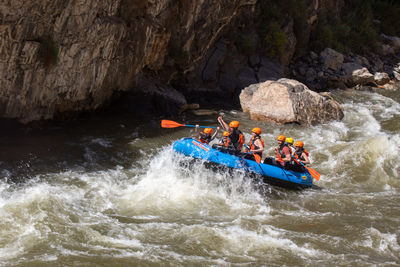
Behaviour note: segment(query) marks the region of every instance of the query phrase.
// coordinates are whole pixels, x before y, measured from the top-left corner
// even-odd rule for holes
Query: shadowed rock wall
[[[29,1],[14,0],[0,2],[0,117],[17,118],[23,122],[52,118],[57,114],[96,109],[109,100],[115,92],[131,90],[146,73],[156,76],[160,73],[160,80],[165,81],[172,79],[177,72],[185,72],[203,59],[209,49],[239,14],[242,7],[255,5],[256,0],[220,0],[216,1],[188,0],[179,1],[165,0],[101,0],[35,0]]]

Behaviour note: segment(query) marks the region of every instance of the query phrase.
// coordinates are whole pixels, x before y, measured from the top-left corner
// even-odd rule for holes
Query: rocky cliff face
[[[51,118],[72,112],[80,112],[99,108],[121,92],[136,92],[127,100],[149,106],[156,106],[163,98],[161,112],[177,112],[188,102],[199,101],[206,102],[217,99],[238,101],[239,92],[248,85],[269,80],[276,80],[284,76],[286,66],[297,52],[307,47],[312,29],[319,20],[338,17],[347,0],[284,0],[280,1],[264,0],[216,0],[212,1],[196,0],[84,0],[8,0],[0,2],[0,117],[16,118],[23,122]],[[277,57],[280,64],[273,63],[268,52],[283,53]],[[146,102],[136,99],[138,95],[145,95]],[[173,102],[173,108],[168,107],[167,102]]]
[[[41,119],[48,119],[57,114],[74,111],[93,110],[107,102],[116,91],[131,90],[146,72],[155,75],[164,68],[165,79],[171,78],[181,65],[180,72],[187,71],[184,67],[191,66],[203,59],[210,48],[246,6],[254,6],[257,0],[225,0],[211,1],[195,0],[191,1],[153,0],[67,0],[35,0],[31,1],[13,0],[0,2],[0,117],[19,118],[23,122]]]

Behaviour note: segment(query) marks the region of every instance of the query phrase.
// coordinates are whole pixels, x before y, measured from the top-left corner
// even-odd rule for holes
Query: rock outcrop
[[[185,102],[208,103],[220,100],[231,107],[239,103],[237,96],[244,87],[268,80],[275,80],[292,75],[317,91],[324,91],[330,88],[345,87],[355,83],[369,83],[373,74],[383,72],[400,79],[400,72],[377,58],[372,60],[356,56],[349,57],[331,49],[327,49],[320,54],[312,53],[307,63],[301,62],[299,68],[294,68],[296,73],[287,74],[287,64],[308,52],[313,35],[325,21],[341,21],[349,2],[344,0],[274,1],[241,0],[189,1],[159,0],[35,0],[29,1],[9,0],[0,2],[0,118],[16,118],[23,122],[53,118],[57,115],[94,110],[122,95],[136,103],[142,98],[154,107],[154,111],[167,112],[177,111]],[[368,69],[370,76],[365,69],[355,77],[344,77],[343,65],[352,62]],[[399,48],[399,38],[394,36],[382,36],[392,57]],[[161,108],[148,99],[156,99],[164,104]],[[133,95],[126,97],[126,91]]]
[[[277,81],[267,81],[263,83],[254,84],[244,89],[240,95],[240,101],[243,111],[250,114],[251,118],[255,120],[270,121],[280,123],[298,123],[304,125],[311,125],[328,122],[332,120],[341,120],[344,115],[339,103],[334,100],[327,94],[319,94],[310,90],[303,84],[295,80],[289,79],[280,79]]]
[[[342,54],[332,49],[326,48],[319,56],[312,52],[298,62],[291,66],[293,77],[303,82],[313,90],[318,91],[327,90],[333,88],[339,88],[343,89],[348,88],[368,88],[380,86],[387,84],[391,78],[388,73],[393,73],[393,77],[396,78],[396,73],[397,67],[392,64],[384,64],[377,56],[372,54],[368,59],[364,57],[350,53],[346,54]],[[387,73],[382,71],[385,69],[389,72]]]
[[[330,48],[326,48],[326,49],[322,51],[320,55],[321,61],[326,69],[331,69],[337,71],[341,69],[343,64],[344,58],[344,56],[340,53]]]
[[[28,1],[14,0],[0,2],[0,117],[17,118],[24,122],[41,119],[51,119],[55,114],[96,109],[109,100],[115,92],[132,90],[137,87],[141,79],[148,76],[153,77],[163,83],[167,83],[178,74],[187,72],[203,61],[214,44],[231,25],[233,20],[241,15],[241,10],[255,5],[257,0],[211,1],[193,0],[195,1],[151,0],[99,0],[36,0]],[[205,73],[206,77],[212,78],[212,74]]]

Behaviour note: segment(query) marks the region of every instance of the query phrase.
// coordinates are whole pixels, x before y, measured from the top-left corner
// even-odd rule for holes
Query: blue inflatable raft
[[[241,156],[234,155],[220,151],[198,141],[191,138],[184,138],[173,143],[173,150],[177,152],[193,158],[202,160],[213,165],[231,168],[234,169],[242,170],[250,174],[261,175],[263,183],[266,183],[292,189],[299,189],[308,188],[313,186],[313,179],[308,172],[298,172],[287,170],[277,166],[262,163],[258,164],[252,160],[245,159]]]

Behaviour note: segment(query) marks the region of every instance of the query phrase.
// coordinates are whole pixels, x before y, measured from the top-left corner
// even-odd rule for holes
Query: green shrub
[[[264,42],[266,47],[267,56],[271,58],[277,58],[281,57],[284,53],[286,49],[288,44],[288,40],[287,37],[280,27],[276,22],[273,22],[269,24],[268,32],[266,34],[264,38]]]

